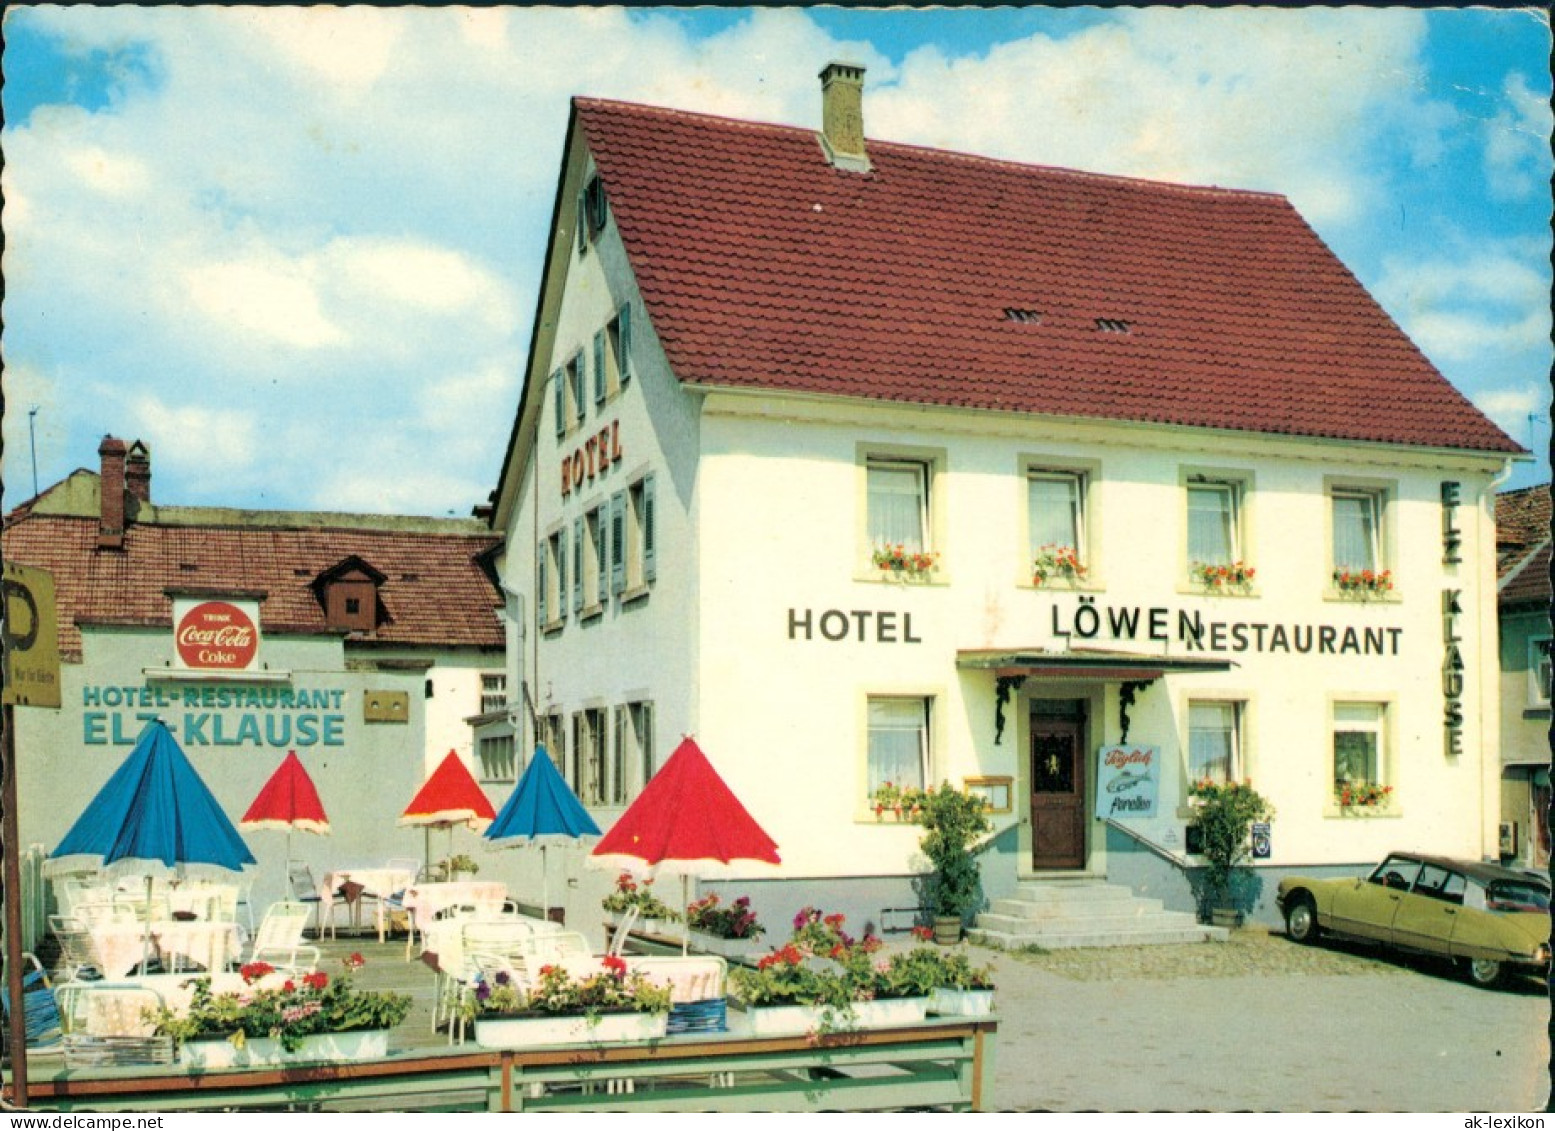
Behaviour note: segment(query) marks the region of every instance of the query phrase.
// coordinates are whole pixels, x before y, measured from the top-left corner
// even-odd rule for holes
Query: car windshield
[[[1547,912],[1550,906],[1550,891],[1535,881],[1498,880],[1490,883],[1486,893],[1486,908],[1491,911],[1512,912]]]

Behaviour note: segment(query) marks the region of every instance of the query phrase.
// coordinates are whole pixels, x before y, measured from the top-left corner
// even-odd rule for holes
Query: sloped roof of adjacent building
[[[1522,450],[1439,373],[1281,195],[1158,183],[1030,165],[870,140],[870,173],[844,172],[829,164],[813,131],[601,100],[576,99],[575,111],[656,332],[681,382],[1069,417],[1097,418],[1507,454]]]
[[[0,546],[6,560],[49,570],[55,581],[61,656],[81,660],[81,623],[172,627],[169,591],[261,594],[261,630],[267,634],[343,634],[349,644],[425,648],[502,649],[505,639],[498,616],[500,595],[482,560],[500,543],[480,521],[142,505],[136,519],[126,525],[123,550],[99,550],[98,475],[82,470],[8,517]],[[362,559],[385,576],[378,593],[386,618],[373,632],[346,632],[328,627],[313,581],[351,556]]]
[[[1500,493],[1496,499],[1498,598],[1501,606],[1524,605],[1547,605],[1551,599],[1551,531],[1552,513],[1550,484]]]

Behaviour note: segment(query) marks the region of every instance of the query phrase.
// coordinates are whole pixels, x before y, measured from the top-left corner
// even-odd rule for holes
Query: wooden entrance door
[[[1085,760],[1083,754],[1083,724],[1078,721],[1033,718],[1031,722],[1031,758],[1030,763],[1032,864],[1034,869],[1066,869],[1083,868],[1086,862],[1085,825]]]

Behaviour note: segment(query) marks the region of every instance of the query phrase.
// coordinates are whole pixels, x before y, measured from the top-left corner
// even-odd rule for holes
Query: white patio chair
[[[49,931],[56,938],[59,954],[55,969],[62,981],[93,981],[102,979],[102,965],[86,924],[79,919],[65,916],[49,916]]]
[[[622,954],[624,948],[631,930],[639,916],[639,907],[633,906],[623,913],[613,932],[607,948],[607,954],[618,956]]]
[[[311,972],[316,969],[320,955],[319,947],[304,943],[304,932],[312,913],[309,907],[301,903],[285,901],[270,905],[254,936],[252,947],[244,963],[265,962],[279,971],[294,974]]]

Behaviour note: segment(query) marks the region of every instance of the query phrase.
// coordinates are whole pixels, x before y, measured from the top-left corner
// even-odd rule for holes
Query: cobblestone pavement
[[[1483,991],[1463,983],[1445,963],[1397,958],[1362,946],[1299,947],[1281,935],[1252,929],[1235,932],[1228,943],[1009,954],[970,947],[971,958],[994,966],[1000,1022],[995,1055],[992,1107],[1001,1110],[1104,1111],[1450,1111],[1509,1112],[1542,1110],[1548,1093],[1548,1003],[1542,981],[1528,977],[1503,990]]]

